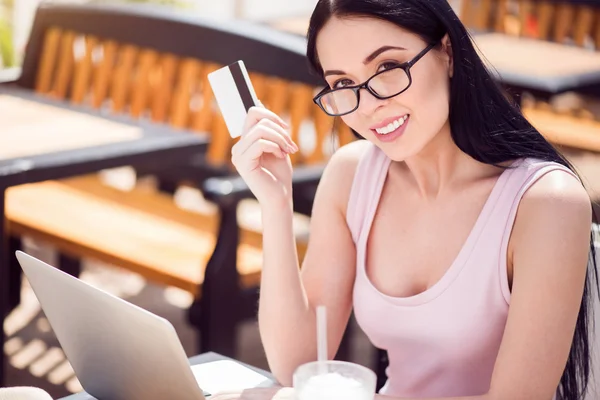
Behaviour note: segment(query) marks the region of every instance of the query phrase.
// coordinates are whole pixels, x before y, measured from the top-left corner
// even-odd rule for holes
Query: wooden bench
[[[292,135],[302,150],[291,159],[302,176],[303,165],[308,168],[310,185],[300,182],[296,192],[298,210],[310,215],[311,197],[321,169],[308,167],[323,165],[334,148],[332,138],[336,136],[341,144],[352,139],[350,130],[324,115],[311,100],[321,81],[307,71],[303,39],[266,28],[239,22],[215,22],[124,6],[45,4],[38,9],[18,85],[84,108],[90,107],[166,124],[209,134],[211,141],[206,157],[189,168],[187,179],[199,187],[207,178],[232,174],[229,162],[232,141],[217,109],[206,76],[209,72],[238,59],[243,59],[249,70],[258,95],[265,105],[290,121]],[[104,184],[97,175],[12,187],[7,194],[8,229],[15,238],[32,237],[52,245],[62,254],[62,267],[77,274],[81,258],[95,258],[138,273],[153,282],[178,287],[194,294],[196,299],[189,312],[191,323],[200,328],[200,351],[214,350],[227,355],[235,355],[235,327],[239,320],[255,316],[256,296],[262,262],[260,230],[240,229],[237,211],[238,203],[214,213],[203,214],[179,208],[169,194],[139,186],[124,191]],[[299,254],[303,255],[306,237],[298,241]],[[156,160],[156,173],[161,174],[160,160]],[[12,240],[12,250],[20,245],[19,240]]]
[[[494,31],[514,35],[549,40],[560,43],[571,43],[581,46],[594,46],[596,50],[600,48],[600,8],[591,1],[580,0],[559,2],[551,0],[461,0],[460,17],[464,24],[475,31]]]

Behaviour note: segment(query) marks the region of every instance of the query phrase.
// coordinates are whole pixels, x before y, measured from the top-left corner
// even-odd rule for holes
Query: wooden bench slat
[[[70,85],[70,81],[73,73],[74,61],[74,49],[75,33],[71,31],[63,32],[60,43],[60,50],[56,77],[52,91],[53,96],[60,99],[65,99]]]
[[[40,93],[48,93],[51,89],[57,60],[59,56],[60,41],[62,34],[61,30],[53,27],[49,29],[44,38],[43,47],[40,64],[37,73],[35,90]]]
[[[595,45],[596,50],[600,52],[600,10],[599,10],[595,12],[596,17],[595,28],[594,30],[593,37]]]
[[[199,214],[182,210],[175,206],[170,197],[159,193],[143,194],[120,193],[115,189],[105,187],[105,193],[99,194],[97,186],[89,193],[90,185],[72,180],[61,182],[53,181],[10,188],[7,197],[7,214],[9,218],[9,229],[13,234],[28,235],[45,240],[65,251],[94,258],[127,268],[157,282],[175,286],[199,295],[197,288],[203,281],[204,268],[215,246],[215,233],[202,227],[205,217]],[[257,285],[263,256],[258,249],[242,244],[239,248],[240,261],[238,270],[245,283]]]
[[[197,110],[194,111],[193,119],[191,129],[200,132],[208,132],[211,126],[214,122],[214,115],[216,114],[215,101],[213,93],[208,80],[208,74],[220,68],[220,66],[213,63],[204,63],[201,72],[199,95],[201,103],[201,107]]]
[[[158,59],[158,54],[156,51],[148,49],[143,49],[140,54],[139,63],[133,78],[131,107],[130,114],[134,117],[138,118],[144,113],[150,101],[151,89],[151,75],[156,68],[156,64]]]
[[[547,2],[543,2],[538,5],[537,9],[538,19],[538,36],[540,39],[547,40],[549,37],[550,29],[555,9],[555,5]]]
[[[173,94],[173,89],[178,62],[178,58],[170,54],[165,54],[160,57],[158,70],[153,71],[151,78],[151,87],[154,88],[151,100],[151,117],[154,122],[165,122],[167,118],[169,107]]]
[[[170,124],[175,127],[180,128],[187,128],[190,121],[190,102],[193,89],[197,81],[201,66],[199,61],[191,59],[183,59],[179,67],[177,82],[175,88],[171,113]]]
[[[572,27],[574,15],[575,15],[574,6],[570,4],[566,4],[562,3],[558,7],[556,15],[554,37],[554,41],[560,43],[564,43]]]
[[[586,40],[592,34],[591,30],[593,26],[594,20],[594,15],[593,8],[588,6],[580,6],[577,11],[574,24],[574,32],[573,32],[575,43],[579,46],[583,46],[586,44]]]
[[[101,57],[99,64],[94,73],[92,87],[92,107],[96,108],[100,108],[105,101],[109,92],[109,88],[116,62],[118,49],[118,44],[114,41],[111,40],[107,41],[103,41],[100,45],[102,59]]]
[[[566,115],[560,115],[550,111],[539,109],[527,108],[523,110],[526,117],[532,124],[537,129],[553,144],[596,152],[600,152],[600,122],[592,120],[586,120]]]
[[[480,2],[477,14],[476,21],[476,26],[481,30],[485,30],[489,28],[490,14],[492,7],[492,0],[479,0]]]
[[[73,82],[73,89],[71,95],[71,102],[74,104],[81,104],[83,101],[89,90],[89,85],[93,70],[93,56],[99,41],[94,37],[88,36],[81,39],[85,48],[85,52],[80,60],[76,60],[75,71]]]
[[[312,115],[315,125],[315,148],[309,155],[306,160],[306,164],[325,164],[328,157],[325,151],[326,145],[329,152],[333,153],[334,149],[333,148],[333,118],[322,112],[322,110],[312,102],[308,102],[311,106]]]
[[[497,32],[504,33],[506,29],[505,28],[505,20],[507,16],[508,12],[507,8],[508,4],[508,0],[498,0],[494,2],[496,4],[495,11],[494,30]]]
[[[117,61],[117,65],[112,83],[111,92],[111,99],[112,103],[111,108],[114,112],[123,112],[130,98],[131,78],[133,69],[139,52],[139,48],[135,46],[127,44],[119,48]]]
[[[313,89],[309,86],[301,84],[294,84],[292,90],[293,94],[290,104],[290,118],[291,136],[294,141],[301,149],[303,148],[301,135],[303,127],[311,121],[312,111],[311,113],[312,105]],[[291,159],[293,164],[304,162],[304,155],[302,150],[291,155]],[[320,147],[320,143],[316,145]]]

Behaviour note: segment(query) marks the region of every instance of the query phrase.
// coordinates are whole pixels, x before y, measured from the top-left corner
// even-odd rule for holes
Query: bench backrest
[[[462,0],[460,18],[467,27],[480,31],[493,31],[563,43],[571,43],[581,46],[593,46],[596,50],[600,50],[600,4],[595,0],[575,0],[567,1],[545,0]]]
[[[326,115],[312,102],[313,95],[323,83],[321,79],[309,73],[305,52],[305,39],[242,21],[211,21],[161,9],[121,5],[89,5],[43,4],[38,8],[26,54],[19,84],[43,94],[86,106],[108,109],[116,113],[126,113],[137,118],[148,118],[156,122],[169,124],[174,127],[209,133],[211,137],[208,156],[212,163],[228,163],[232,141],[218,109],[207,79],[207,73],[240,59],[245,61],[258,96],[266,106],[289,120],[293,137],[300,145],[301,151],[293,157],[293,162],[304,164],[323,163],[336,146],[334,139],[339,138],[338,143],[345,143],[353,139],[349,129]]]

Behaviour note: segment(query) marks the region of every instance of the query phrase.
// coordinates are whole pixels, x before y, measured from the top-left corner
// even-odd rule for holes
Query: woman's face
[[[442,134],[449,134],[449,80],[452,69],[451,48],[448,39],[444,38],[442,47],[437,46],[422,57],[410,70],[412,81],[410,88],[397,96],[381,101],[365,90],[360,90],[360,102],[357,110],[342,117],[346,124],[379,147],[393,160],[401,161],[418,154]],[[410,61],[428,46],[420,37],[389,22],[366,17],[334,18],[328,21],[319,34],[316,44],[318,57],[325,73],[325,78],[331,88],[337,88],[361,84],[378,72],[388,69],[398,64]]]

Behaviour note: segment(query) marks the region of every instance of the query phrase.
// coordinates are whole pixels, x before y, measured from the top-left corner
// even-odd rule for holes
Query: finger
[[[280,147],[275,143],[264,139],[260,139],[255,142],[246,150],[238,156],[233,160],[234,165],[241,165],[245,162],[255,161],[265,154],[272,154],[280,158],[284,158],[287,154],[282,151]]]
[[[288,130],[283,128],[279,125],[268,119],[263,119],[256,125],[261,125],[266,126],[271,128],[278,133],[283,136],[288,145],[291,147],[292,152],[298,151],[298,146],[294,142],[290,135]]]
[[[280,117],[276,114],[266,108],[262,107],[254,106],[249,109],[245,122],[243,132],[247,132],[262,119],[265,118],[271,120],[279,125],[284,128],[289,128],[288,124]]]
[[[231,153],[236,156],[242,154],[257,141],[263,139],[277,144],[284,153],[291,153],[295,152],[295,148],[291,147],[286,140],[282,133],[277,131],[277,129],[281,130],[281,127],[272,123],[274,125],[267,126],[267,122],[255,126],[250,132],[234,145]]]

